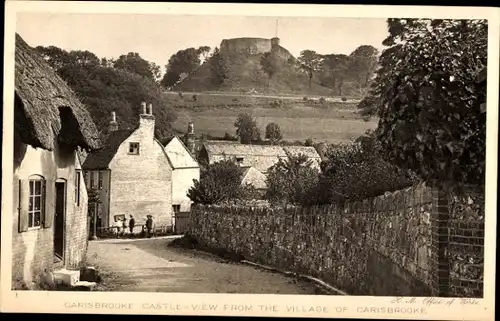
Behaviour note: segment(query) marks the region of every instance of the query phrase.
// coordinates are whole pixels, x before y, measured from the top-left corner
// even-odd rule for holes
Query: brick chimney
[[[112,111],[111,114],[111,119],[108,126],[108,132],[112,132],[118,130],[118,124],[116,120],[116,115],[115,111]]]
[[[141,105],[141,113],[139,116],[139,127],[142,128],[148,128],[154,135],[155,119],[155,118],[152,111],[152,104],[147,105],[146,102],[142,102]]]
[[[195,151],[196,144],[195,146],[196,137],[194,131],[194,124],[191,120],[188,124],[188,127],[185,139],[186,146],[190,152],[194,155],[196,154],[196,149]]]

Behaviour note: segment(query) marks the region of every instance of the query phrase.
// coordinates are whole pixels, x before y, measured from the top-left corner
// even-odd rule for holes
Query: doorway
[[[64,240],[65,242],[64,232],[65,228],[64,228],[66,205],[66,183],[59,181],[55,183],[56,197],[55,211],[54,224],[54,255],[56,260],[60,262],[64,262]]]

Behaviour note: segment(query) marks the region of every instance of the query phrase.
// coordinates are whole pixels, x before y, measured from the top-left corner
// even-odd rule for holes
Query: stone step
[[[83,281],[79,281],[77,282],[71,286],[74,290],[83,291],[93,291],[95,288],[97,284],[96,282]]]
[[[59,269],[61,270],[54,271],[53,275],[55,284],[60,284],[71,287],[75,284],[80,281],[80,272],[79,270],[75,270]]]

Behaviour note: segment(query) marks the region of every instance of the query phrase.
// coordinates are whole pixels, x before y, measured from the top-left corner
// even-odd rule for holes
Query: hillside
[[[297,70],[295,66],[289,62],[283,61],[281,67],[271,80],[268,88],[268,77],[264,72],[260,64],[261,54],[251,54],[239,53],[224,56],[227,62],[227,67],[229,71],[228,78],[223,85],[217,86],[210,81],[211,75],[211,71],[210,66],[211,60],[209,59],[194,72],[173,88],[173,91],[202,92],[211,91],[242,92],[248,92],[253,89],[260,93],[279,94],[321,95],[328,96],[332,94],[332,89],[319,85],[314,78],[310,89],[307,75]]]

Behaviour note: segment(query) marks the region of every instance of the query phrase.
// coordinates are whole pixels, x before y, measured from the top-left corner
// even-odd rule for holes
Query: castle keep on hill
[[[243,53],[253,55],[261,54],[273,51],[279,55],[282,59],[287,60],[291,58],[294,59],[293,55],[286,49],[280,46],[280,39],[277,37],[269,39],[261,38],[241,38],[225,39],[221,42],[220,47],[220,51],[227,54],[232,53]]]

